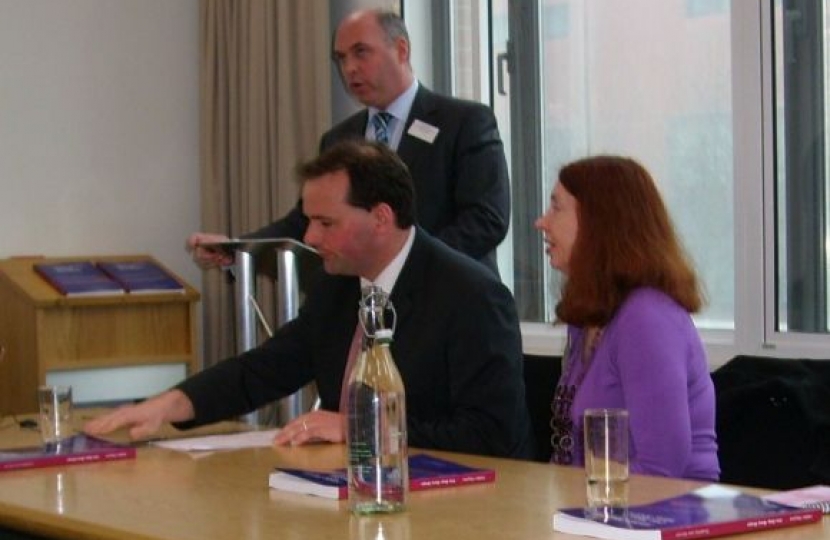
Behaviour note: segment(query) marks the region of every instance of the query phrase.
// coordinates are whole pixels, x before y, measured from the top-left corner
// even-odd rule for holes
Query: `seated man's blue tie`
[[[393,117],[389,112],[377,112],[372,118],[372,122],[374,129],[376,142],[377,141],[387,145],[389,144],[389,122]]]

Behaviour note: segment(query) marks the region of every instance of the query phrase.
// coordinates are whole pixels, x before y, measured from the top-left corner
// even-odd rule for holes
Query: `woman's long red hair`
[[[605,326],[632,290],[639,287],[652,287],[666,293],[689,312],[697,312],[703,303],[702,294],[694,269],[675,232],[669,215],[651,176],[642,166],[632,159],[613,156],[595,156],[571,163],[561,168],[558,181],[577,200],[578,232],[571,254],[568,277],[563,286],[561,299],[556,308],[557,319],[578,326]]]

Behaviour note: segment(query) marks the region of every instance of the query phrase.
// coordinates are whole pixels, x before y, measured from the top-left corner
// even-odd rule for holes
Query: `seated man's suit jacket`
[[[503,146],[495,117],[490,109],[479,103],[451,98],[434,93],[420,86],[412,106],[397,152],[410,171],[414,184],[418,224],[431,234],[457,250],[481,261],[497,273],[495,250],[507,233],[510,213],[509,180]],[[253,238],[290,237],[301,241],[308,224],[300,202],[285,217],[249,235]],[[322,136],[320,147],[321,152],[339,141],[351,138],[364,138],[369,112],[364,110],[351,116]],[[431,143],[410,133],[410,128],[416,120],[437,128],[437,134]]]
[[[417,229],[415,242],[390,296],[398,317],[391,351],[402,376],[406,391],[409,444],[417,447],[502,456],[531,457],[534,451],[525,399],[520,331],[514,301],[509,291],[488,270]],[[181,426],[199,425],[242,414],[292,393],[314,380],[325,410],[337,411],[346,362],[357,320],[360,285],[357,277],[325,275],[314,285],[297,318],[280,328],[274,336],[257,348],[208,368],[179,385],[193,402],[197,417]]]

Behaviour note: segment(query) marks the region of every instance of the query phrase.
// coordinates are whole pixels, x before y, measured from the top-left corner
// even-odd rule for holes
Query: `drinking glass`
[[[39,412],[39,423],[42,439],[45,444],[56,443],[71,436],[73,431],[72,424],[72,386],[43,385],[38,388]]]
[[[628,445],[628,412],[624,409],[601,408],[603,409],[587,409],[584,414],[584,439],[586,486],[588,507],[596,512],[605,514],[626,508],[628,503],[629,458]]]

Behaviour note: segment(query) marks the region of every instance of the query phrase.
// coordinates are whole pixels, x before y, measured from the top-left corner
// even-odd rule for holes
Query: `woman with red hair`
[[[664,204],[649,173],[634,160],[614,156],[595,156],[571,163],[561,168],[548,211],[536,221],[535,227],[543,233],[551,266],[566,275],[556,310],[557,321],[567,323],[568,344],[563,359],[563,370],[552,405],[552,463],[583,465],[582,414],[587,408],[625,408],[629,411],[631,472],[673,477],[714,480],[719,476],[715,427],[715,396],[704,349],[690,315],[701,308],[702,296],[695,272],[679,241]]]

